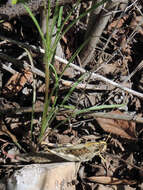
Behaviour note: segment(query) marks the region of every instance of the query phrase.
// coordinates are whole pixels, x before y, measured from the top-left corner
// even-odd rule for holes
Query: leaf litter
[[[113,186],[114,185],[120,185],[124,184],[124,189],[126,190],[129,184],[131,189],[136,189],[137,186],[133,186],[136,182],[141,188],[143,185],[141,171],[137,170],[134,166],[135,165],[143,167],[142,152],[142,140],[143,134],[139,130],[137,134],[138,123],[112,119],[97,118],[85,119],[81,116],[77,116],[76,118],[71,118],[61,127],[55,130],[54,128],[58,122],[63,120],[68,117],[68,112],[64,113],[61,109],[60,114],[51,125],[51,129],[46,140],[47,143],[52,143],[56,144],[60,143],[65,144],[76,142],[84,143],[90,141],[94,135],[94,141],[106,140],[108,135],[110,134],[110,141],[107,142],[107,153],[109,152],[113,156],[117,154],[127,162],[129,155],[132,155],[132,167],[126,164],[121,161],[117,161],[112,165],[114,161],[114,157],[110,156],[110,160],[106,154],[101,158],[97,156],[91,161],[82,164],[84,177],[80,179],[77,188],[82,186],[82,189],[92,189],[93,186],[87,182],[83,182],[84,178],[88,179],[98,185],[98,189],[100,189],[100,183]],[[142,24],[140,24],[142,17],[136,7],[134,6],[129,10],[128,14],[126,14],[119,20],[118,14],[114,15],[102,35],[103,39],[99,43],[95,51],[95,56],[93,60],[89,65],[89,69],[100,68],[97,72],[105,77],[113,79],[120,83],[122,83],[137,66],[142,58],[142,53],[138,53],[143,49],[140,42],[142,38]],[[70,105],[76,105],[78,109],[81,109],[99,104],[100,106],[105,102],[110,104],[115,103],[115,95],[123,96],[122,100],[127,100],[127,110],[123,111],[115,110],[109,113],[124,115],[125,111],[130,112],[135,111],[135,115],[139,114],[142,118],[142,100],[127,93],[123,93],[113,88],[100,89],[102,85],[107,86],[98,80],[94,82],[91,78],[88,83],[99,88],[99,90],[89,89],[77,89],[71,96],[67,103]],[[36,149],[36,141],[31,143],[30,126],[30,121],[31,117],[28,113],[20,112],[19,114],[15,114],[16,120],[12,116],[5,114],[0,118],[5,121],[7,129],[8,133],[2,131],[2,126],[1,124],[0,138],[1,150],[6,144],[5,149],[7,152],[14,147],[17,142],[28,152],[30,152]],[[20,72],[9,77],[8,72],[2,69],[3,75],[3,82],[1,98],[4,100],[4,105],[3,109],[11,106],[11,103],[17,105],[12,107],[12,109],[23,107],[32,106],[32,102],[30,90],[26,96],[22,92],[25,86],[32,88],[32,72],[20,69],[20,70],[13,66],[13,67]],[[15,18],[14,21],[7,21],[11,27],[10,30],[5,28],[4,24],[0,26],[3,34],[7,33],[11,39],[16,34],[19,41],[22,39],[30,44],[38,46],[40,42],[37,39],[37,33],[32,25],[28,36],[25,30],[29,31],[29,27],[24,26],[22,20],[20,23],[19,19]],[[72,32],[63,37],[65,54],[67,59],[74,51],[75,46],[81,41],[76,42],[77,37],[80,36],[80,32],[83,33],[82,22],[73,29],[76,37],[75,39]],[[142,75],[140,69],[127,83],[126,85],[137,90],[142,84]],[[34,139],[38,138],[41,116],[41,111],[35,113],[34,129],[33,133]],[[64,80],[75,82],[78,78],[72,69],[68,69],[64,76]],[[5,43],[0,43],[0,49],[10,55],[13,50],[13,46]],[[37,88],[37,100],[39,107],[44,102],[44,89],[41,93]],[[58,102],[61,102],[67,92],[66,86],[62,87],[58,98]],[[104,56],[100,56],[108,38],[112,33],[116,26],[116,31],[112,36],[110,42],[104,52]],[[39,68],[40,56],[38,54],[33,57],[37,67]],[[21,55],[21,49],[16,46],[15,57]],[[96,164],[106,170],[105,174],[95,167]],[[132,149],[134,148],[127,148],[133,143],[139,148]],[[37,82],[44,83],[40,77],[36,77]],[[59,73],[64,69],[56,66],[58,73]],[[79,58],[75,62],[79,65],[81,64]],[[20,130],[14,130],[13,123]],[[22,32],[19,32],[19,23],[21,28]],[[51,78],[51,89],[53,84],[52,77]],[[138,5],[141,11],[143,6]],[[7,134],[12,134],[10,139]],[[112,53],[116,53],[116,55],[112,57]],[[42,147],[38,147],[39,151],[43,148]],[[109,55],[105,61],[105,58],[107,54]],[[5,156],[1,151],[2,157]],[[84,84],[88,82],[85,79]],[[1,175],[5,172],[2,170]],[[133,31],[136,27],[137,31]],[[141,137],[137,137],[139,133]],[[69,84],[68,89],[71,88]],[[87,4],[85,1],[83,4]],[[100,126],[97,125],[97,121]],[[22,154],[24,152],[20,150]]]

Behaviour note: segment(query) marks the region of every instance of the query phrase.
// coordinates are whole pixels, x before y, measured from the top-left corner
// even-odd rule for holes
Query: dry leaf
[[[103,184],[112,185],[126,184],[129,185],[136,184],[136,181],[132,180],[123,179],[119,179],[114,177],[102,176],[96,176],[98,177],[94,176],[90,176],[92,177],[87,177],[87,178],[89,181]]]
[[[105,75],[112,73],[114,73],[117,69],[116,65],[114,64],[103,64],[102,68],[104,72]]]
[[[11,133],[4,124],[0,127],[2,128],[2,132],[3,132],[9,136],[16,145],[18,142],[16,136]]]
[[[141,35],[143,35],[143,29],[142,31],[143,27],[142,16],[140,16],[134,15],[132,18],[131,23],[130,21],[130,26],[132,29],[136,28],[138,33]]]
[[[10,31],[9,32],[13,30],[13,27],[11,23],[9,22],[5,22],[1,24],[4,30]]]
[[[56,70],[57,74],[59,74],[60,75],[63,71],[65,69],[66,65],[62,63],[59,63],[57,60],[54,64],[54,66]],[[68,76],[70,78],[74,78],[75,76],[75,74],[73,73],[75,73],[73,68],[71,67],[67,67],[63,74],[63,76]]]
[[[107,132],[112,133],[119,136],[123,138],[128,138],[126,139],[134,140],[136,139],[135,132],[135,124],[136,126],[135,122],[131,122],[123,120],[108,119],[102,118],[98,118],[96,119],[100,126]],[[117,110],[117,111],[110,112],[113,114],[115,113],[116,114],[120,114],[124,115],[125,114],[121,112]]]
[[[5,132],[0,130],[0,136],[3,135],[4,135],[8,136],[9,135]],[[4,139],[0,139],[2,141]]]
[[[7,95],[5,94],[11,95],[9,94],[14,95],[16,95],[24,86],[27,82],[32,83],[33,76],[31,72],[32,71],[26,70],[25,69],[23,73],[17,73],[12,76],[9,80],[5,86],[3,90],[3,94],[4,94]]]
[[[112,31],[114,28],[119,29],[122,27],[123,27],[123,25],[128,18],[128,15],[123,17],[119,20],[118,19],[114,21],[109,24],[108,29],[110,31]]]

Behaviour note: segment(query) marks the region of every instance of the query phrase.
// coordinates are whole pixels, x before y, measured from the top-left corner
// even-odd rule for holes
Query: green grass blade
[[[61,79],[66,69],[69,67],[70,63],[72,63],[75,58],[83,48],[88,42],[90,40],[88,39],[86,40],[85,40],[83,44],[79,47],[69,60],[68,63],[68,65],[67,63],[63,70],[61,74],[60,73],[59,81]]]
[[[70,28],[79,20],[85,17],[86,15],[94,10],[105,3],[106,2],[110,0],[103,0],[99,2],[95,5],[93,6],[89,9],[80,15],[80,16],[70,23],[68,27],[62,32],[63,28],[64,28],[65,24],[69,19],[72,13],[75,8],[80,2],[80,0],[79,0],[71,11],[70,13],[64,21],[60,29],[58,34],[57,35],[57,39],[56,37],[55,44],[54,43],[53,48],[54,50],[57,44],[60,40],[62,37],[63,35],[64,37],[65,33],[67,33]]]
[[[105,105],[95,106],[88,108],[80,110],[73,109],[73,114],[70,114],[72,115],[68,117],[68,118],[61,122],[56,126],[54,127],[57,128],[66,123],[69,119],[74,118],[79,115],[82,114],[92,111],[96,111],[100,110],[109,109],[120,108],[125,106],[125,104],[116,104],[118,105],[114,104],[116,105],[112,104],[114,105]],[[65,107],[65,106],[66,105],[62,106]],[[75,110],[75,114],[74,112]]]
[[[67,94],[60,105],[61,106],[63,106],[65,103],[69,98],[72,93],[78,84],[84,79],[87,74],[86,73],[84,74],[74,83],[72,87]]]
[[[46,41],[44,37],[44,35],[42,31],[38,22],[32,12],[26,4],[24,4],[24,6],[27,11],[35,24],[37,28],[42,40],[45,47],[46,49]]]
[[[75,116],[81,114],[86,113],[91,111],[95,111],[105,109],[111,109],[123,107],[126,105],[124,104],[113,104],[111,105],[105,105],[95,106],[88,108],[76,111]]]
[[[60,29],[62,21],[63,10],[63,6],[61,6],[59,12],[59,16],[57,24],[57,28]]]
[[[33,93],[32,106],[31,121],[31,126],[30,124],[31,132],[31,137],[32,139],[33,128],[34,114],[35,107],[36,97],[36,85],[34,77],[34,73],[33,75]],[[25,48],[24,49],[26,52],[28,56],[31,66],[32,67],[34,68],[33,59],[29,51]]]
[[[61,25],[61,27],[59,27],[57,33],[56,34],[56,38],[54,43],[52,47],[53,50],[55,51],[56,48],[58,43],[61,39],[62,35],[62,31],[66,23],[70,18],[72,14],[75,9],[79,4],[81,0],[78,0],[76,3],[75,7],[74,5],[73,7],[67,17],[66,17]]]

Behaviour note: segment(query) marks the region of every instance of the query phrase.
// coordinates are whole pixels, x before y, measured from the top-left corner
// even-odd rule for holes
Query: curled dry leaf
[[[121,120],[109,119],[102,118],[98,118],[96,119],[99,124],[104,130],[104,131],[120,136],[120,137],[132,140],[135,140],[136,139],[135,132],[135,126],[136,126],[135,122]],[[110,112],[113,114],[120,114],[124,115],[125,114],[121,112],[117,110],[117,111]]]
[[[21,89],[22,91],[22,89],[27,82],[32,83],[33,79],[33,75],[31,71],[27,70],[24,70],[23,73],[17,73],[13,75],[12,76],[9,80],[5,86],[3,90],[3,94],[8,95],[16,95]]]
[[[5,23],[1,23],[2,28],[5,30],[9,31],[9,32],[13,30],[13,27],[11,23],[9,22],[3,22]]]
[[[112,185],[117,185],[122,184],[131,185],[136,184],[136,181],[132,180],[123,179],[119,179],[114,177],[104,176],[96,176],[98,177],[94,176],[90,176],[92,177],[87,177],[87,180],[91,181],[89,182],[94,182],[103,184]]]
[[[2,132],[9,136],[16,145],[18,143],[18,141],[15,135],[12,134],[3,123],[1,127],[2,129],[2,131],[0,132]]]

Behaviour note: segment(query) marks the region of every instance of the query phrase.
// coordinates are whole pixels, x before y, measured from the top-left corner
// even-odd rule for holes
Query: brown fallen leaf
[[[57,74],[61,75],[60,74],[62,73],[66,66],[64,63],[60,63],[60,65],[58,61],[57,60],[54,64],[54,66],[56,70]],[[67,67],[63,74],[63,76],[68,76],[70,78],[74,78],[75,77],[75,73],[73,68],[71,67]]]
[[[8,135],[12,140],[19,148],[24,150],[20,145],[18,142],[18,141],[15,135],[12,134],[7,128],[3,123],[1,127],[2,129],[2,131],[0,131]]]
[[[6,95],[16,95],[24,86],[27,82],[32,83],[33,79],[33,75],[31,71],[27,70],[24,70],[23,73],[17,73],[13,75],[12,76],[8,81],[5,86],[3,90],[3,94]]]
[[[94,182],[103,184],[112,185],[117,185],[122,184],[131,185],[136,184],[136,181],[134,180],[121,179],[113,177],[105,176],[93,176],[85,178],[91,182]]]
[[[9,22],[4,22],[2,23],[1,24],[3,29],[9,31],[9,32],[13,30],[14,29],[11,23]]]
[[[136,139],[135,132],[135,126],[136,126],[135,122],[121,120],[109,119],[102,118],[98,118],[96,119],[99,124],[104,130],[104,131],[120,136],[120,137],[132,140],[135,140]],[[117,110],[110,113],[115,114],[113,113],[118,114],[124,115],[124,113],[123,113],[118,110]]]
[[[108,29],[109,32],[113,31],[113,30],[116,26],[116,29],[121,29],[119,28],[123,27],[123,25],[128,18],[130,16],[127,15],[123,17],[119,20],[120,19],[118,19],[114,21],[109,24]]]

